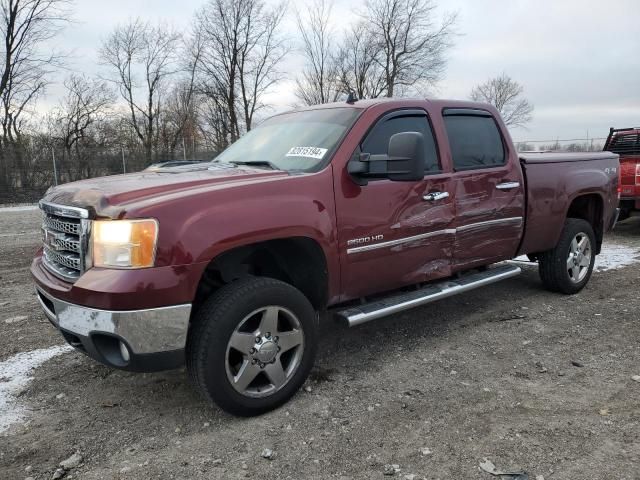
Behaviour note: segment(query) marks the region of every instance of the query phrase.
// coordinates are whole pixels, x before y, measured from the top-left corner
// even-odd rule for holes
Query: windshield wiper
[[[273,170],[282,170],[271,162],[264,160],[251,160],[243,161],[233,160],[228,163],[231,163],[237,165],[257,166],[259,167],[261,166],[268,167]]]

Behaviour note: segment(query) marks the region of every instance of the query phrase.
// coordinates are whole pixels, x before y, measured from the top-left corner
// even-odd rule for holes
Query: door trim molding
[[[377,243],[347,249],[348,254],[358,253],[377,249],[389,247],[412,242],[444,234],[455,234],[456,229],[444,229],[442,230],[434,231],[409,237]]]
[[[497,219],[486,221],[473,223],[461,226],[456,228],[444,229],[388,241],[351,248],[347,248],[347,254],[354,254],[384,248],[395,246],[441,235],[451,235],[471,229],[500,224],[510,224],[521,226],[523,222],[523,217],[508,217],[510,218]]]
[[[523,219],[522,217],[510,217],[508,218],[497,219],[486,221],[473,223],[458,227],[456,230],[459,231],[464,231],[480,227],[489,226],[499,224],[511,224],[521,226]]]

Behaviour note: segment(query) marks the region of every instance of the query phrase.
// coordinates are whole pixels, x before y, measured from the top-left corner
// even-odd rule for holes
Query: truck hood
[[[62,205],[74,206],[89,209],[93,216],[105,216],[117,218],[140,203],[155,199],[160,200],[165,196],[202,187],[222,188],[264,181],[270,178],[288,176],[288,172],[268,170],[255,167],[209,163],[202,165],[192,165],[96,178],[74,182],[50,188],[42,200]]]

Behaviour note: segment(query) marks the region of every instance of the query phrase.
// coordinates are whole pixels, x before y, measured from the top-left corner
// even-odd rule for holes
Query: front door
[[[454,233],[453,226],[455,209],[451,192],[450,174],[443,172],[428,116],[424,110],[399,110],[382,116],[364,137],[355,153],[386,154],[390,137],[400,132],[419,132],[424,134],[427,162],[424,180],[415,182],[401,182],[384,179],[373,179],[365,186],[357,186],[345,172],[336,176],[336,204],[344,299],[361,297],[375,293],[450,275]]]
[[[453,255],[454,271],[484,265],[511,258],[516,254],[524,229],[524,186],[516,151],[509,150],[492,115],[487,110],[449,109],[444,111],[444,122],[447,133],[454,172],[452,176],[453,188],[455,192],[456,228],[455,248]]]

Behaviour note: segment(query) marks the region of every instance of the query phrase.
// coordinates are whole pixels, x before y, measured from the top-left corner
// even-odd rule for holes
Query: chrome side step
[[[435,301],[462,293],[509,278],[513,277],[521,273],[521,269],[516,266],[507,264],[494,267],[482,272],[473,273],[462,277],[428,285],[416,291],[406,292],[370,302],[365,304],[354,306],[335,312],[336,316],[347,323],[351,327],[405,310],[430,303]]]

